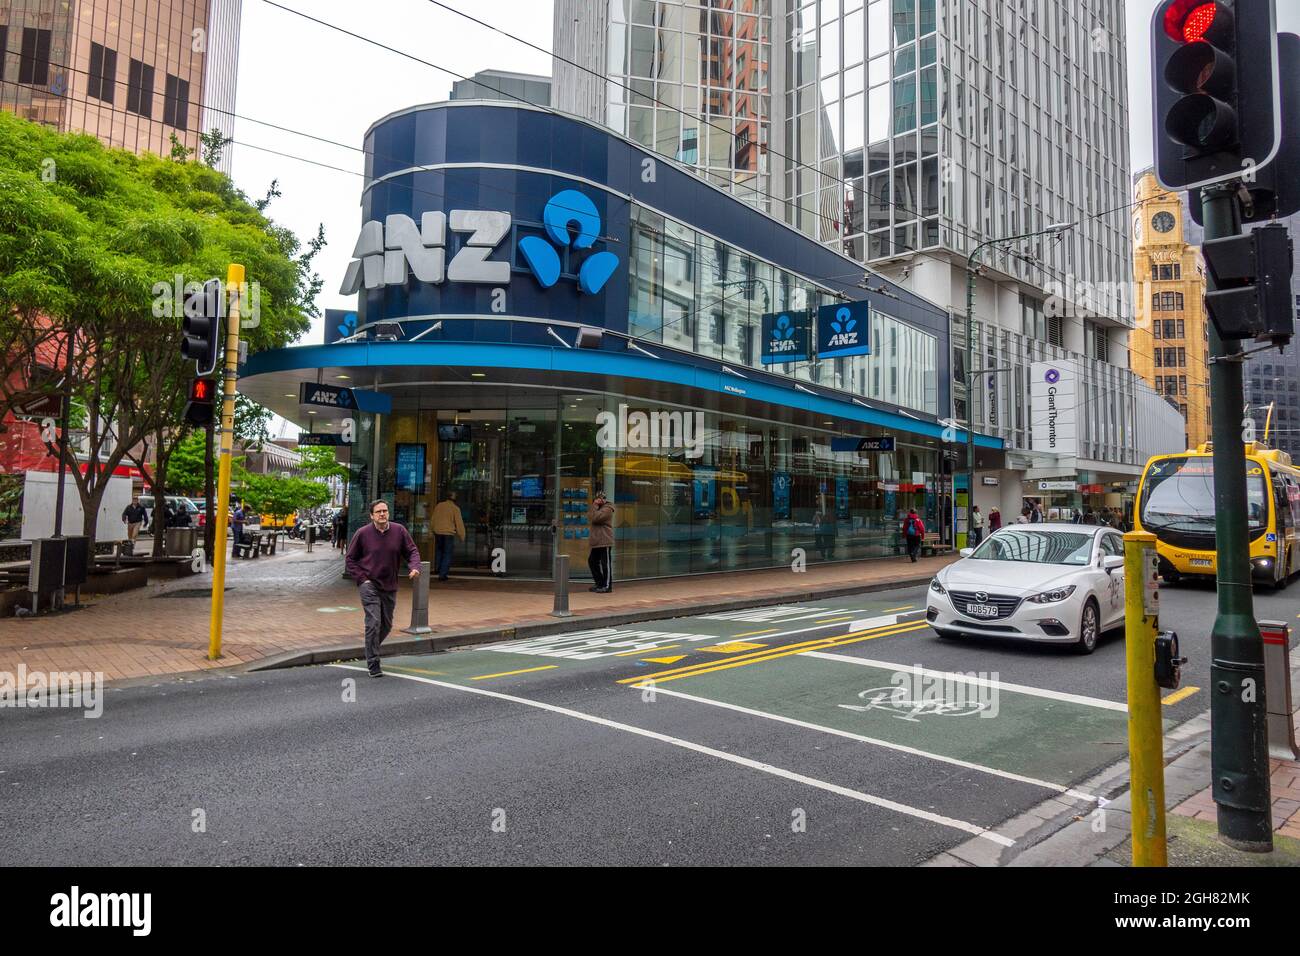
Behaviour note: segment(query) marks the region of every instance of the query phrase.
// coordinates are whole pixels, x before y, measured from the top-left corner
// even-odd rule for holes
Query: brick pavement
[[[61,614],[0,620],[0,671],[14,672],[20,662],[30,670],[102,672],[107,680],[167,675],[248,664],[273,655],[353,642],[361,650],[362,614],[354,585],[342,578],[342,554],[320,545],[310,555],[296,542],[277,556],[230,563],[227,574],[222,658],[207,661],[210,572],[110,596],[83,596],[84,609]],[[594,627],[605,613],[630,612],[683,602],[756,597],[776,602],[797,600],[816,588],[876,585],[933,573],[954,558],[924,558],[914,564],[898,558],[811,566],[798,576],[787,569],[712,574],[617,584],[612,595],[592,594],[579,582],[569,596],[574,619],[591,618]],[[435,635],[472,628],[509,628],[537,622],[554,622],[550,582],[525,582],[479,577],[452,578],[448,583],[431,582],[429,619]],[[394,637],[410,618],[410,590],[403,587],[398,596]],[[193,596],[168,596],[180,591],[194,591]]]
[[[1300,838],[1300,761],[1270,758],[1270,789],[1272,801],[1272,822],[1274,831],[1285,836]],[[1212,797],[1212,786],[1208,787],[1173,808],[1172,813],[1210,822],[1217,823],[1217,809]],[[1300,715],[1295,726],[1300,732]]]

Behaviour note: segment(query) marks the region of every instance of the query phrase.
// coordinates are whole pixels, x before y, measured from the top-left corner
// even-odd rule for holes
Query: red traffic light
[[[200,378],[192,379],[190,390],[189,400],[197,402],[212,402],[215,391],[215,385],[212,380]]]
[[[1231,36],[1233,21],[1231,10],[1215,0],[1177,0],[1165,9],[1163,21],[1164,30],[1170,38],[1180,43],[1210,42],[1218,44]]]
[[[1182,27],[1183,39],[1187,42],[1201,41],[1214,20],[1217,12],[1217,3],[1209,2],[1196,7],[1189,12],[1183,22]]]

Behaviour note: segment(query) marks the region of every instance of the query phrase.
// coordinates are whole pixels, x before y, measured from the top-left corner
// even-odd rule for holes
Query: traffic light
[[[1222,339],[1254,339],[1281,346],[1286,344],[1294,333],[1294,302],[1291,286],[1293,263],[1292,241],[1285,225],[1277,224],[1258,227],[1243,235],[1205,241],[1202,250],[1212,287],[1205,294],[1206,311]]]
[[[219,350],[223,309],[221,282],[217,278],[206,281],[201,291],[186,292],[183,311],[181,355],[196,362],[196,373],[200,376],[210,375],[215,369]]]
[[[1249,177],[1243,177],[1242,186],[1249,192],[1250,202],[1241,209],[1242,223],[1265,222],[1300,212],[1300,35],[1282,32],[1278,37],[1278,68],[1280,80],[1280,112],[1282,120],[1282,139],[1276,158],[1262,170]],[[1198,225],[1203,225],[1201,190],[1195,189],[1189,196],[1190,215]]]
[[[1155,12],[1151,28],[1154,97],[1154,138],[1157,178],[1163,187],[1173,192],[1237,178],[1254,168],[1263,169],[1274,158],[1281,139],[1274,0],[1162,0]]]
[[[194,425],[205,426],[213,420],[215,401],[216,385],[213,379],[198,377],[191,380],[188,399],[183,416],[187,422]]]

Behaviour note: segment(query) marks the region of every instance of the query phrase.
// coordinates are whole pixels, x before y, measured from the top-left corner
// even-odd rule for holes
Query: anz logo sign
[[[511,231],[512,215],[505,211],[453,210],[448,215],[438,210],[423,213],[419,229],[407,215],[391,214],[382,223],[375,219],[363,224],[340,290],[340,294],[405,285],[412,274],[418,282],[433,284],[448,282],[505,286],[511,281],[511,262],[488,259]],[[565,249],[590,250],[601,236],[601,218],[592,200],[576,190],[563,190],[550,198],[543,212],[543,225],[549,241],[538,236],[526,236],[519,240],[519,253],[543,289],[556,285],[562,272],[561,254]],[[578,289],[585,294],[598,294],[620,263],[614,252],[598,251],[585,255],[577,272]],[[447,261],[447,230],[468,236],[461,248]]]

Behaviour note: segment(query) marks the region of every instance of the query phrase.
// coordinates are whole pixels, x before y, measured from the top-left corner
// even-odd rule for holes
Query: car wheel
[[[1098,606],[1094,599],[1090,598],[1085,604],[1081,615],[1079,637],[1073,648],[1079,654],[1090,654],[1095,650],[1100,632],[1100,623]]]

